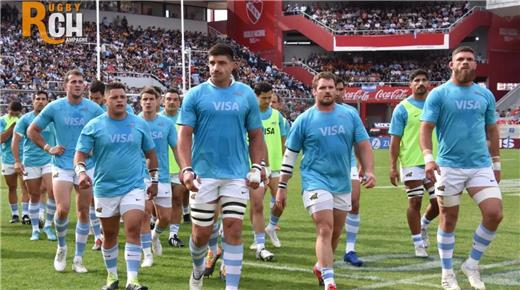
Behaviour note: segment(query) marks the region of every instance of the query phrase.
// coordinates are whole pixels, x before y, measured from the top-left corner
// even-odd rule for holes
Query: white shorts
[[[423,181],[423,183],[427,183],[430,181],[426,179],[425,171],[425,167],[423,166],[415,166],[411,167],[402,167],[401,170],[401,182],[415,181],[418,180]]]
[[[28,180],[41,178],[43,175],[51,173],[52,169],[51,170],[52,165],[50,163],[45,165],[36,167],[25,167],[25,171],[23,175],[23,180]]]
[[[169,183],[159,183],[158,186],[158,192],[156,197],[154,197],[153,202],[157,205],[162,206],[160,207],[171,208],[172,206],[172,195],[171,184]],[[149,179],[145,179],[145,184],[147,189],[151,184],[151,182]]]
[[[136,209],[144,212],[145,209],[146,191],[142,189],[135,189],[122,196],[102,198],[94,197],[95,211],[96,216],[100,218],[107,218],[119,215],[124,215],[127,211]]]
[[[210,203],[208,202],[216,201],[219,197],[224,196],[247,200],[249,199],[249,189],[246,184],[246,179],[222,179],[204,178],[200,178],[199,192],[190,192],[190,203]]]
[[[355,167],[351,167],[351,181],[360,181],[359,175],[358,168],[354,166]]]
[[[435,183],[436,194],[440,196],[447,196],[456,195],[465,189],[475,187],[498,187],[493,171],[491,167],[471,169],[467,169],[444,167],[440,167],[441,174],[440,175],[435,172],[437,180],[436,185]]]
[[[343,211],[350,211],[352,208],[351,197],[351,193],[339,193],[334,195],[330,192],[325,190],[313,190],[311,191],[304,191],[302,195],[304,206],[307,210],[310,215],[316,212],[326,210],[330,210],[337,209]]]
[[[179,173],[170,173],[170,182],[173,184],[181,184],[179,177]]]
[[[76,175],[74,171],[75,170],[66,170],[55,166],[51,166],[53,182],[56,181],[64,181],[72,183],[75,185],[79,185],[79,179]],[[94,171],[94,167],[90,169],[86,170],[86,174],[93,180]]]
[[[2,175],[7,176],[8,176],[12,175],[16,173],[14,166],[14,164],[8,164],[2,163]]]

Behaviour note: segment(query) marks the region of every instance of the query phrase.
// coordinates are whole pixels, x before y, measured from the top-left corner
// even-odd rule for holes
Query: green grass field
[[[344,234],[336,253],[335,272],[338,289],[431,289],[440,288],[440,268],[435,239],[437,220],[433,221],[430,228],[430,258],[424,259],[415,258],[406,219],[407,200],[402,188],[392,188],[388,179],[388,151],[376,151],[376,172],[379,185],[374,189],[361,191],[361,225],[358,237],[357,252],[365,261],[365,266],[361,268],[348,267],[342,260],[344,245]],[[57,243],[44,240],[29,242],[30,226],[9,224],[10,213],[5,186],[2,182],[0,242],[1,256],[1,289],[99,289],[104,284],[106,275],[101,253],[90,250],[94,239],[90,236],[83,262],[90,272],[76,275],[70,268],[74,251],[74,237],[75,217],[71,217],[67,240],[69,247],[66,272],[58,274],[52,266]],[[281,228],[279,235],[283,247],[275,250],[267,240],[267,246],[277,256],[274,262],[262,262],[255,260],[254,251],[246,250],[240,289],[320,289],[311,269],[315,261],[314,247],[315,235],[312,221],[304,209],[300,196],[299,177],[297,173],[291,181],[288,207],[280,222]],[[520,151],[502,150],[502,185],[504,218],[497,235],[482,260],[483,278],[489,289],[520,289]],[[187,289],[191,266],[191,261],[187,247],[180,249],[168,247],[165,234],[163,238],[164,256],[155,258],[153,267],[140,271],[140,281],[152,289]],[[467,289],[469,285],[466,278],[458,269],[470,251],[473,233],[480,221],[480,211],[466,194],[462,202],[457,230],[454,261],[460,286]],[[126,279],[126,269],[123,256],[124,239],[121,235],[119,255],[119,273],[122,285]],[[204,281],[204,289],[224,289],[224,283],[216,275]],[[247,249],[253,240],[250,223],[246,219],[244,229],[244,244]],[[187,243],[190,229],[189,225],[181,225],[181,238]]]

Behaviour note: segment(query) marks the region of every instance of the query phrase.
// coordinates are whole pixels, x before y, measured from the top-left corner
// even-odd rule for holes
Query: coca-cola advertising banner
[[[411,95],[411,89],[408,87],[395,87],[385,86],[381,87],[379,86],[374,89],[369,90],[365,90],[361,87],[349,87],[345,88],[345,94],[344,98],[345,102],[356,103],[358,100],[364,102],[380,103],[399,102],[410,95]]]

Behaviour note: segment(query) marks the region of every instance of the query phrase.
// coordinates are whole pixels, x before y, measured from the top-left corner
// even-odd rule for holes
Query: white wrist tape
[[[298,157],[298,152],[293,151],[287,148],[286,149],[284,155],[283,161],[282,162],[282,166],[280,171],[281,175],[285,175],[292,176],[293,169]]]
[[[261,179],[261,166],[257,164],[253,164],[251,170],[247,175],[247,178],[250,183],[260,183]]]
[[[492,165],[493,170],[496,171],[501,171],[501,162],[493,162]]]
[[[426,164],[430,162],[435,162],[435,160],[433,156],[433,154],[429,153],[424,155],[424,160],[425,164]]]
[[[76,176],[79,176],[81,173],[86,172],[86,168],[84,163],[79,163],[75,165],[74,169]]]

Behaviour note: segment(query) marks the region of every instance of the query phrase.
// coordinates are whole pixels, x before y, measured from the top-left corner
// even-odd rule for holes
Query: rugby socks
[[[11,212],[12,216],[19,215],[18,208],[18,204],[16,203],[12,204],[10,204]]]
[[[55,224],[59,247],[65,247],[66,245],[66,237],[67,229],[69,221],[68,218],[66,218],[62,220],[60,219],[56,216],[55,220]]]
[[[421,219],[421,228],[427,229],[431,221],[427,219],[425,214],[424,214]]]
[[[39,210],[40,208],[39,203],[35,203],[31,202],[29,205],[29,217],[31,221],[32,229],[33,232],[39,232]]]
[[[255,233],[255,236],[256,250],[259,251],[265,248],[265,232],[258,232],[260,233]]]
[[[164,232],[165,228],[160,228],[157,224],[152,232],[152,238],[153,240],[158,239],[163,232]]]
[[[147,232],[149,233],[142,233],[140,237],[141,241],[142,250],[145,255],[147,255],[151,254],[151,245],[152,243],[151,232]]]
[[[280,217],[274,216],[271,211],[269,222],[269,223],[267,227],[268,227],[270,231],[274,230],[279,221]]]
[[[105,265],[106,268],[108,273],[115,275],[116,278],[117,276],[117,266],[118,248],[118,244],[116,243],[117,244],[113,247],[109,249],[105,249],[104,247],[101,248]],[[126,250],[125,252],[125,259],[126,257]]]
[[[214,221],[212,232],[208,244],[209,248],[214,255],[216,255],[218,250],[218,238],[220,225],[220,221],[216,221],[215,223]]]
[[[27,202],[22,202],[22,216],[29,215],[29,203]]]
[[[322,277],[325,285],[325,289],[327,289],[329,285],[334,284],[335,284],[334,277],[334,272],[332,268],[328,268],[324,267],[322,268],[321,269]]]
[[[233,245],[227,244],[224,240],[223,245],[223,258],[226,271],[226,290],[233,290],[238,289],[241,274],[243,257],[243,244],[237,245]]]
[[[447,274],[453,273],[453,265],[452,260],[455,243],[455,236],[453,232],[444,232],[439,226],[437,233],[437,244],[442,270],[442,274],[443,276]]]
[[[81,258],[83,256],[85,249],[89,231],[89,223],[81,223],[79,220],[76,225],[76,229],[75,236],[76,240],[75,245],[76,243],[75,254],[75,258],[77,257]]]
[[[101,239],[101,226],[99,218],[96,215],[94,206],[90,206],[89,210],[90,224],[94,233],[95,239],[96,240]]]
[[[140,266],[141,258],[141,246],[139,245],[126,242],[125,247],[125,258],[127,269],[127,285],[129,284],[136,283]]]
[[[359,233],[360,218],[359,214],[354,214],[348,213],[346,220],[346,248],[345,252],[347,253],[351,252],[355,252],[355,247],[358,231]]]
[[[55,200],[51,199],[49,199],[47,200],[46,209],[46,214],[45,227],[50,226],[51,226],[54,219],[54,216],[56,211],[56,207]]]
[[[481,224],[480,224],[474,234],[473,241],[472,249],[468,258],[467,263],[470,267],[475,268],[478,264],[483,254],[491,242],[495,238],[496,232],[488,230]]]
[[[411,236],[413,241],[414,246],[417,247],[424,247],[424,243],[421,233],[414,235]]]
[[[178,235],[178,233],[180,226],[179,224],[170,224],[170,232],[169,237],[172,238],[173,238],[174,235]]]
[[[207,253],[208,249],[207,245],[200,246],[202,247],[197,247],[194,243],[191,236],[190,235],[189,245],[190,253],[192,258],[193,264],[193,275],[196,279],[200,279],[204,272],[205,264],[205,257]]]

